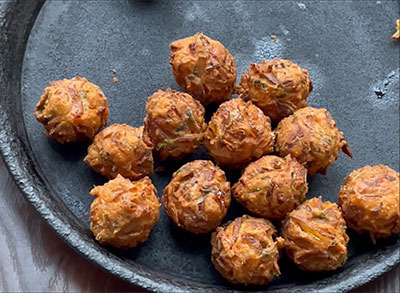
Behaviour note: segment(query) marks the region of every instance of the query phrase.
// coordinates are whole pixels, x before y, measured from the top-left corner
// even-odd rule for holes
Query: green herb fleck
[[[205,187],[201,189],[201,191],[207,194],[213,192],[213,190],[214,189]]]
[[[256,187],[258,188],[249,191],[249,193],[256,193],[262,190],[261,189],[260,187]]]
[[[81,100],[85,100],[87,97],[87,91],[83,91],[85,90],[79,92],[79,93]]]
[[[265,256],[269,256],[270,254],[268,250],[266,249],[262,249],[262,255]]]
[[[321,214],[317,216],[319,218],[325,220],[329,220],[329,219],[325,213],[321,213]]]
[[[185,114],[187,118],[187,123],[189,126],[194,124],[195,122],[194,117],[193,119],[192,111],[189,109],[187,109],[185,113]]]
[[[188,125],[182,125],[178,126],[175,130],[175,132],[179,132],[185,130],[187,126]]]

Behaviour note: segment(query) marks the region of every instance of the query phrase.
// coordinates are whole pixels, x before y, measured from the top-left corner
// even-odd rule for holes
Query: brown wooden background
[[[61,240],[58,236],[46,223],[22,195],[12,180],[0,155],[0,291],[11,292],[21,291],[26,292],[82,291],[99,292],[119,292],[138,291],[136,288],[113,276],[103,271],[79,255]],[[356,290],[355,292],[400,292],[400,266],[397,266],[394,270],[365,286]]]

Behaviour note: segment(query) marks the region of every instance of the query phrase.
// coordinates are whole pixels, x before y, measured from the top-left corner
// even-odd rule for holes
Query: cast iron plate
[[[0,6],[1,97],[0,112],[0,148],[10,171],[25,195],[48,222],[69,244],[86,257],[112,273],[134,284],[155,291],[241,290],[252,291],[264,290],[265,287],[230,286],[214,269],[210,261],[210,235],[196,236],[178,230],[170,224],[164,213],[146,243],[128,251],[109,249],[96,244],[89,230],[88,211],[92,198],[87,194],[94,184],[101,184],[106,181],[82,162],[88,143],[62,145],[47,140],[40,125],[34,120],[33,109],[43,90],[50,81],[80,75],[100,86],[108,97],[110,106],[110,123],[127,123],[134,126],[142,125],[146,98],[156,90],[169,87],[177,89],[168,62],[170,41],[201,31],[223,43],[236,58],[239,77],[251,62],[278,57],[290,59],[309,70],[315,88],[309,99],[311,106],[328,108],[353,150],[354,160],[342,156],[329,168],[326,176],[317,175],[310,179],[310,197],[322,195],[325,200],[335,201],[343,178],[352,170],[368,164],[382,163],[399,170],[399,46],[390,39],[399,10],[399,2],[338,2],[316,1],[299,3],[291,1],[262,2],[190,1],[152,1],[144,3],[131,1],[49,1],[5,1]],[[300,271],[284,256],[280,262],[282,276],[266,287],[271,291],[346,291],[372,280],[398,263],[400,241],[398,236],[379,241],[375,247],[366,236],[359,236],[350,232],[349,259],[343,268],[331,273],[309,273]],[[172,174],[183,162],[168,162],[166,170],[151,176],[160,194]],[[233,202],[226,221],[245,212]],[[112,68],[117,68],[118,83],[113,83]],[[203,150],[185,160],[207,156]],[[233,183],[239,174],[229,174]],[[271,34],[278,36],[271,41]]]

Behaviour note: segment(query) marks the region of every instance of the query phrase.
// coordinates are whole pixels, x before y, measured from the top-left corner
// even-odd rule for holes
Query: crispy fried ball
[[[67,79],[51,82],[49,86],[45,88],[44,92],[36,106],[34,114],[36,119],[46,128],[46,136],[55,140],[61,143],[73,142],[87,140],[92,140],[96,133],[106,124],[108,116],[108,102],[101,89],[92,83],[88,82],[86,78],[76,77],[71,79]]]
[[[240,84],[236,88],[237,93],[245,100],[250,100],[261,109],[266,115],[270,117],[272,121],[277,122],[290,115],[296,110],[307,106],[307,98],[312,90],[312,83],[307,70],[301,68],[296,64],[288,60],[280,59],[275,59],[270,61],[263,61],[259,64],[251,64],[248,69],[241,78]]]
[[[165,189],[162,197],[162,201],[166,213],[179,228],[195,233],[206,233],[211,231],[217,227],[225,216],[231,201],[230,184],[226,179],[224,172],[210,161],[202,160],[197,160],[186,164],[174,173],[171,181]]]
[[[114,124],[106,128],[96,135],[92,145],[89,146],[87,155],[83,160],[97,172],[110,179],[114,178],[119,174],[126,178],[134,180],[139,179],[145,176],[153,174],[153,166],[152,145],[146,144],[143,140],[143,127],[135,128],[125,124]]]
[[[250,217],[246,215],[237,218],[226,226],[217,228],[212,234],[211,245],[212,243],[212,254],[211,259],[215,267],[225,279],[234,284],[245,284],[264,285],[270,282],[276,276],[280,276],[280,270],[277,262],[280,256],[279,250],[283,247],[283,239],[279,237],[275,239],[276,233],[276,229],[269,220]]]
[[[235,60],[229,52],[221,43],[210,38],[201,33],[198,33],[193,36],[175,41],[171,44],[171,53],[169,61],[172,66],[172,71],[176,81],[183,89],[204,105],[212,103],[220,103],[229,99],[233,92],[237,74],[236,69]]]
[[[178,159],[189,153],[193,152],[202,144],[205,131],[207,127],[204,118],[205,111],[202,105],[188,94],[167,89],[166,91],[159,90],[150,97],[146,105],[146,116],[144,122],[144,137],[145,141],[154,145],[154,149],[159,156],[160,160],[164,160],[169,157],[174,159]]]
[[[374,244],[376,238],[385,238],[391,235],[400,233],[399,179],[399,173],[384,165],[368,166],[355,170],[346,177],[343,185],[339,193],[339,203],[343,211],[348,227],[360,233],[368,232]]]
[[[347,259],[347,245],[349,238],[346,233],[346,224],[339,207],[335,204],[328,201],[322,203],[322,197],[310,199],[306,201],[289,214],[283,223],[282,230],[282,235],[285,240],[285,246],[287,255],[293,260],[300,269],[311,271],[329,271],[334,270],[344,265]]]
[[[273,152],[274,138],[274,134],[271,130],[271,125],[269,117],[265,116],[261,110],[250,102],[244,102],[242,99],[238,98],[223,103],[213,115],[207,129],[205,136],[205,145],[208,150],[210,155],[215,161],[224,166],[235,168],[240,168],[245,166],[250,162],[262,156]]]
[[[136,246],[140,243],[146,241],[151,230],[159,219],[159,209],[160,205],[157,196],[157,192],[151,181],[147,176],[138,181],[133,182],[118,175],[116,178],[101,186],[94,187],[90,192],[91,195],[96,197],[91,206],[90,211],[90,228],[97,240],[102,244],[112,246],[119,248],[131,248]]]
[[[275,131],[276,137],[276,150],[282,157],[290,154],[308,169],[308,174],[311,175],[318,173],[326,174],[327,167],[334,162],[337,158],[340,149],[352,159],[352,154],[342,132],[339,132],[335,122],[329,112],[325,108],[318,109],[310,107],[306,107],[298,110],[292,115],[282,120],[278,125]]]
[[[289,155],[284,158],[273,156],[265,156],[252,163],[247,167],[239,180],[232,188],[232,194],[236,200],[254,214],[266,218],[281,220],[285,218],[286,214],[296,208],[304,199],[308,190],[308,187],[306,179],[307,175],[307,170]]]

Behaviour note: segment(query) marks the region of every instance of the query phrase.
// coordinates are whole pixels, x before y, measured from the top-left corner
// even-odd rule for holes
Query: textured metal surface
[[[256,290],[261,288],[229,286],[213,268],[210,261],[209,235],[193,236],[177,230],[168,221],[163,213],[148,242],[132,250],[122,251],[106,249],[96,244],[88,229],[88,211],[91,200],[87,193],[93,185],[101,183],[105,180],[90,170],[82,161],[88,144],[61,145],[44,139],[41,127],[33,119],[32,111],[44,87],[52,80],[80,75],[101,86],[110,102],[110,123],[123,122],[136,126],[143,122],[145,98],[158,89],[170,86],[177,89],[168,65],[169,41],[201,31],[222,42],[230,50],[237,62],[239,74],[243,73],[250,62],[276,57],[289,58],[308,70],[316,88],[310,97],[311,106],[328,108],[349,142],[355,156],[353,162],[343,156],[328,169],[327,177],[316,175],[311,180],[309,197],[320,195],[335,202],[344,177],[352,170],[367,164],[383,163],[399,170],[399,46],[390,40],[399,6],[399,2],[367,2],[362,5],[358,1],[337,3],[317,2],[217,2],[171,2],[155,1],[144,3],[122,1],[78,2],[49,1],[43,6],[30,33],[30,28],[41,6],[14,1],[2,4],[0,9],[1,39],[1,113],[0,147],[7,163],[17,182],[32,203],[61,236],[84,255],[113,273],[131,282],[153,290],[239,289]],[[290,290],[343,291],[356,287],[376,277],[399,261],[399,236],[380,242],[374,247],[367,238],[350,233],[349,260],[344,268],[332,273],[312,274],[299,271],[285,257],[280,261],[283,276],[269,285],[268,289],[280,291]],[[159,191],[168,183],[171,174],[181,164],[171,163],[166,170],[152,177]],[[230,209],[228,220],[244,212],[235,203]],[[118,83],[113,83],[112,68],[117,68]],[[276,40],[269,39],[271,34],[277,35]],[[238,174],[230,174],[233,182]],[[206,156],[202,151],[197,156]]]

